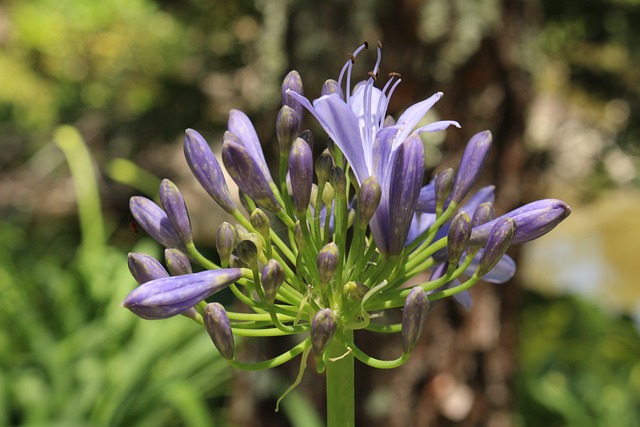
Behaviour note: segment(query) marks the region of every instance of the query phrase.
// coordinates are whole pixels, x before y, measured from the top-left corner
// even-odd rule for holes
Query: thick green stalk
[[[351,427],[355,426],[354,370],[354,358],[351,352],[345,346],[342,337],[336,336],[331,345],[328,351],[328,359],[326,365],[327,420],[327,427]],[[341,333],[348,336],[348,341],[353,340],[353,331],[349,330],[346,330]]]

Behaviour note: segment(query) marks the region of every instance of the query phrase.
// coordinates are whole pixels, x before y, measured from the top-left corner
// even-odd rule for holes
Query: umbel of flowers
[[[489,131],[480,132],[469,140],[457,170],[445,169],[436,174],[426,185],[422,133],[442,131],[459,123],[446,120],[419,126],[421,120],[443,94],[439,93],[409,107],[397,120],[386,115],[389,100],[401,80],[398,74],[392,72],[383,84],[379,84],[381,49],[378,43],[377,61],[365,80],[351,86],[352,67],[366,43],[351,54],[336,80],[327,80],[315,101],[305,97],[299,73],[291,71],[282,84],[282,107],[277,117],[276,135],[279,146],[279,176],[274,180],[266,163],[260,141],[249,118],[242,111],[232,109],[222,143],[222,163],[239,188],[244,214],[231,196],[218,159],[200,133],[188,128],[183,142],[186,161],[201,186],[236,222],[220,224],[217,235],[218,264],[202,256],[194,244],[187,207],[179,190],[169,179],[161,181],[159,205],[143,197],[132,197],[129,208],[138,224],[165,248],[165,266],[148,255],[133,253],[128,257],[130,271],[140,285],[127,296],[122,305],[144,319],[162,319],[181,314],[204,326],[221,355],[238,368],[259,369],[274,367],[303,354],[302,367],[312,352],[319,372],[348,356],[379,369],[397,367],[406,361],[420,336],[430,302],[451,296],[468,308],[472,302],[466,291],[480,281],[506,283],[515,273],[515,262],[505,254],[510,245],[524,243],[544,235],[570,214],[570,208],[558,199],[539,200],[497,217],[493,210],[494,186],[488,186],[471,193],[490,149],[492,137]],[[239,361],[234,351],[234,337],[257,337],[299,335],[299,342],[278,357],[257,361]],[[381,333],[400,333],[403,341],[396,360],[381,360],[364,353],[354,342],[354,332],[363,329]],[[314,160],[312,155],[314,138],[302,125],[304,112],[310,112],[328,135],[328,148]],[[228,287],[239,302],[228,308],[205,300]],[[392,323],[384,313],[402,307],[402,323]],[[345,354],[327,354],[333,344]]]

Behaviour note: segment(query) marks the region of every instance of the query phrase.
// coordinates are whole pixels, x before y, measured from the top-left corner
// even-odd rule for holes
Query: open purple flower
[[[382,188],[382,199],[378,209],[383,217],[375,216],[370,225],[380,251],[387,255],[395,255],[394,250],[403,245],[408,227],[401,226],[413,216],[413,212],[389,210],[390,195],[392,191],[391,184],[399,179],[403,181],[402,172],[396,163],[399,150],[410,138],[423,132],[441,131],[452,125],[459,127],[456,121],[440,121],[416,128],[420,120],[441,97],[443,93],[437,93],[429,98],[408,108],[393,125],[385,126],[388,105],[392,94],[400,81],[398,74],[392,73],[389,79],[382,89],[374,87],[379,70],[381,58],[381,47],[379,43],[377,60],[368,80],[358,85],[351,91],[351,72],[356,56],[367,47],[366,43],[358,48],[344,65],[337,83],[330,81],[324,85],[335,90],[323,90],[324,95],[311,103],[306,97],[289,90],[289,95],[310,111],[344,154],[360,185],[371,175],[377,176]],[[390,249],[389,231],[401,233],[392,237],[394,242],[402,240],[402,245]],[[342,80],[346,72],[346,86],[344,94],[335,88],[342,88]],[[406,172],[413,175],[415,171],[409,167]],[[394,218],[399,215],[409,215],[408,218]],[[417,156],[417,149],[408,151]],[[415,202],[411,200],[411,203],[415,209]]]

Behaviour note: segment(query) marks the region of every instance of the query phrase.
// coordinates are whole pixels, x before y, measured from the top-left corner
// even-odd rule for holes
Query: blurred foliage
[[[104,244],[104,226],[92,164],[83,142],[74,128],[64,127],[56,132],[59,144],[68,159],[76,187],[82,235],[77,239],[74,224],[55,220],[44,223],[32,223],[29,217],[15,216],[0,223],[0,299],[0,425],[43,426],[162,426],[178,425],[201,426],[216,425],[222,414],[209,412],[208,406],[225,395],[225,382],[230,374],[227,363],[213,350],[209,338],[187,319],[169,322],[159,329],[153,322],[141,322],[121,307],[120,303],[132,286],[123,251]],[[156,244],[139,244],[136,250],[152,254],[158,251]]]
[[[555,297],[550,299],[528,292],[523,305],[520,329],[520,366],[521,374],[518,380],[519,426],[571,426],[580,427],[637,426],[640,419],[640,336],[637,325],[628,318],[622,318],[602,311],[600,307],[577,297]]]

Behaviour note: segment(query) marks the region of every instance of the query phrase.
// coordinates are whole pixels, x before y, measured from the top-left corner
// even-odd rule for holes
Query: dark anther
[[[378,80],[377,79],[377,73],[374,73],[371,71],[368,72],[369,77],[373,78],[374,81]]]
[[[401,74],[396,72],[390,72],[388,75],[388,77],[392,78],[397,77],[395,78],[400,78],[401,76]]]
[[[355,58],[356,59],[354,55],[352,54],[354,53],[349,53],[348,56],[352,64],[356,63],[355,62]]]
[[[368,49],[369,45],[370,44],[366,41],[364,41],[365,50],[366,49]]]
[[[382,44],[381,41],[377,41],[377,44],[378,48],[382,48]]]

